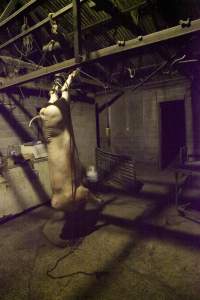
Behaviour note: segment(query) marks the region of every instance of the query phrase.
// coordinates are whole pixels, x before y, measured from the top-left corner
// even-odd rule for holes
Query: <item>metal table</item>
[[[183,164],[178,166],[174,169],[175,181],[175,202],[177,211],[182,215],[194,221],[199,222],[200,222],[200,212],[196,212],[196,213],[188,211],[187,209],[191,202],[181,204],[180,198],[179,196],[183,188],[186,184],[188,180],[191,176],[200,177],[200,161],[193,161],[189,162],[189,161]]]

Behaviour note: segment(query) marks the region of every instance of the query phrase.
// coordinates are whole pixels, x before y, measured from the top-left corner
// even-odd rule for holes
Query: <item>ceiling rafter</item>
[[[33,8],[37,6],[43,1],[39,0],[30,0],[29,2],[24,5],[19,9],[12,14],[0,23],[0,29],[1,29],[6,26],[11,22],[12,22],[18,17],[20,17],[32,10],[35,9]]]
[[[100,0],[93,0],[96,4],[97,8],[99,6],[101,10],[103,10],[111,16],[112,20],[116,25],[120,23],[120,25],[124,26],[126,28],[133,34],[136,36],[144,34],[144,32],[141,27],[134,23],[132,18],[129,14],[125,15],[126,13],[131,11],[132,9],[133,11],[134,6],[131,6],[130,9],[127,9],[123,11],[125,12],[122,11],[109,0],[108,0],[105,2],[104,2]],[[146,2],[144,2],[140,5],[142,5],[146,4]]]
[[[138,48],[146,47],[151,45],[156,44],[176,38],[186,36],[200,31],[200,19],[192,21],[190,27],[184,27],[184,28],[180,25],[176,26],[144,36],[142,39],[135,38],[126,42],[124,46],[120,46],[116,45],[112,46],[106,48],[91,52],[87,58],[81,63],[77,63],[74,58],[46,67],[40,69],[19,77],[15,79],[11,80],[7,80],[5,84],[0,87],[0,91],[5,90],[10,87],[19,85],[48,75],[53,74],[64,71],[71,68],[75,68],[87,63],[99,61],[100,59],[105,58],[110,56],[124,53],[128,51],[134,50]]]
[[[20,0],[10,0],[6,6],[3,12],[1,13],[0,18],[0,22],[1,22],[10,16],[15,9],[15,7],[17,3]]]
[[[72,9],[73,5],[72,2],[61,9],[51,15],[51,17],[47,17],[38,23],[24,31],[16,36],[12,38],[6,42],[0,45],[0,50],[1,50],[17,41],[17,40],[21,39],[34,31],[35,31],[42,27],[48,23],[51,21],[49,20],[53,20],[57,18],[62,16],[63,15],[68,11]],[[81,4],[82,3],[87,0],[80,0]],[[40,0],[32,0],[35,1],[42,1]]]

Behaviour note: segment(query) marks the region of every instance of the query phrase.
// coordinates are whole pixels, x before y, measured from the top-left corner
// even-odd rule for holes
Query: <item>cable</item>
[[[52,279],[60,279],[73,277],[77,275],[94,276],[98,279],[99,279],[103,276],[108,274],[108,272],[104,271],[96,271],[92,272],[80,271],[73,272],[68,274],[60,275],[56,276],[51,274],[57,267],[60,262],[64,259],[68,257],[73,254],[77,249],[78,251],[78,247],[75,248],[71,250],[66,254],[65,255],[58,258],[56,262],[52,268],[48,269],[46,273],[48,277],[50,277]]]
[[[46,273],[47,273],[47,276],[51,277],[51,274],[50,273],[54,271],[57,267],[60,262],[64,259],[68,257],[75,252],[75,250],[79,249],[77,248],[70,250],[68,253],[63,256],[62,256],[59,258],[58,258],[56,262],[52,268],[48,269]]]
[[[52,279],[61,279],[66,278],[73,277],[77,275],[93,276],[94,276],[98,279],[104,275],[108,273],[109,272],[103,272],[105,271],[100,272],[96,271],[98,272],[88,272],[82,271],[78,271],[76,272],[75,272],[68,274],[56,276],[53,275],[48,273],[47,275]]]
[[[34,65],[35,65],[35,62],[27,57],[28,54],[23,52],[22,48],[21,51],[14,42],[13,44],[15,49],[20,55],[20,58],[18,59],[22,59],[23,56],[28,62],[29,62]],[[43,67],[42,63],[44,62],[44,59],[47,59],[45,51],[44,54],[39,47],[37,42],[35,38],[33,38],[33,41],[35,41],[37,47],[41,54],[41,58],[37,67],[36,70],[40,68],[41,67]],[[10,32],[9,28],[7,28],[7,32],[8,32],[10,38],[12,38],[11,32]],[[50,62],[49,59],[48,62]]]

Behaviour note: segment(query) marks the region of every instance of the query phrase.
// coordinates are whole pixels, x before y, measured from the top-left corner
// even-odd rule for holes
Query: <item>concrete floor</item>
[[[180,299],[187,300],[200,299],[200,225],[179,215],[176,210],[173,201],[174,197],[173,193],[174,181],[172,174],[168,172],[153,171],[151,168],[138,174],[145,184],[137,196],[127,196],[120,194],[105,195],[105,199],[114,199],[103,210],[100,214],[85,215],[92,220],[88,226],[84,217],[80,222],[79,238],[67,241],[64,248],[57,247],[48,241],[43,234],[43,228],[53,213],[51,208],[43,206],[0,226],[0,236],[1,240],[0,249],[0,300],[71,300],[81,299],[112,300],[125,299],[165,300]],[[59,235],[53,227],[53,235]],[[54,270],[47,272],[55,266]]]

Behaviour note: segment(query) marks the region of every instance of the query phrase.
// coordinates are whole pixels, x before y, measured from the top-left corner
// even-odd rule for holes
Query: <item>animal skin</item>
[[[41,109],[38,116],[42,121],[43,134],[46,141],[48,156],[48,161],[50,181],[53,193],[51,201],[52,207],[58,210],[67,211],[74,210],[81,206],[84,206],[89,198],[94,200],[93,196],[88,189],[81,184],[81,181],[77,182],[76,176],[80,165],[78,166],[75,160],[76,147],[74,137],[71,116],[68,92],[63,91],[62,96],[58,101],[53,93],[47,106]],[[72,80],[74,73],[68,76],[67,84],[68,88]]]

